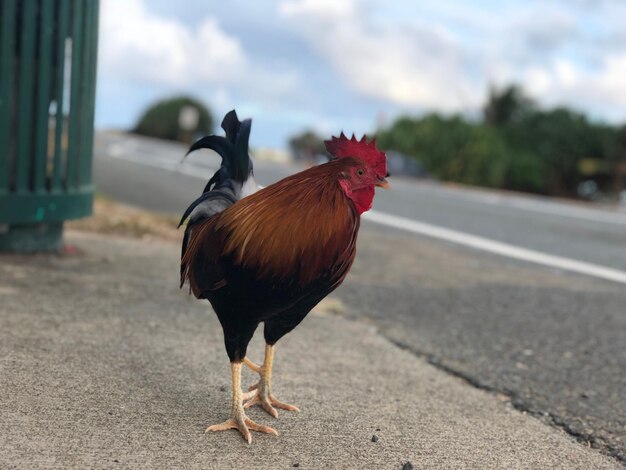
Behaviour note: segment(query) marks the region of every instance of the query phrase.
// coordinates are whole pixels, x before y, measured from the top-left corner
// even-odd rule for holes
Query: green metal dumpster
[[[0,0],[0,251],[33,251],[57,249],[61,243],[63,221],[91,215],[93,201],[92,158],[99,0]]]

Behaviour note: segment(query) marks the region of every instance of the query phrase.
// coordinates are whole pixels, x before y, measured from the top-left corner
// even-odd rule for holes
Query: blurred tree
[[[521,89],[515,85],[511,85],[502,89],[491,88],[489,94],[489,98],[483,109],[484,121],[488,124],[494,126],[499,126],[520,120],[528,113],[534,109],[534,105],[533,101],[525,97]]]
[[[558,108],[546,111],[538,110],[532,101],[525,97],[519,87],[511,86],[498,91],[493,89],[484,108],[484,123],[473,122],[459,115],[446,117],[436,114],[429,114],[419,118],[400,117],[389,127],[379,132],[379,144],[384,148],[400,152],[420,160],[429,173],[441,179],[479,185],[565,196],[575,196],[580,183],[591,178],[600,186],[615,194],[622,190],[626,176],[626,126],[616,128],[588,121],[585,115],[566,108]]]
[[[395,150],[418,159],[430,173],[441,179],[446,180],[493,187],[502,187],[507,177],[507,167],[509,151],[504,140],[497,131],[481,124],[471,123],[458,116],[446,117],[436,114],[430,114],[418,119],[400,118],[388,129],[381,131],[378,136],[379,147]]]
[[[195,136],[209,134],[213,128],[213,116],[207,107],[199,101],[190,97],[182,96],[159,101],[148,108],[142,115],[132,132],[153,137],[190,143]]]
[[[615,130],[614,139],[611,153],[614,164],[614,171],[611,191],[618,195],[622,191],[626,190],[626,125],[623,125]]]
[[[506,189],[537,193],[546,193],[546,166],[544,161],[538,156],[528,151],[514,148],[507,144],[506,169],[504,181],[501,187]]]
[[[528,154],[539,160],[544,167],[545,186],[544,192],[555,195],[572,196],[576,194],[576,189],[581,180],[579,168],[581,159],[596,159],[600,160],[608,158],[607,150],[611,145],[611,133],[608,127],[590,123],[584,115],[565,108],[559,108],[549,111],[534,111],[528,113],[516,123],[510,123],[505,126],[503,133],[510,147]]]
[[[323,141],[324,139],[311,130],[307,130],[300,134],[294,136],[289,139],[289,146],[293,154],[295,159],[313,161],[317,155],[327,155]]]

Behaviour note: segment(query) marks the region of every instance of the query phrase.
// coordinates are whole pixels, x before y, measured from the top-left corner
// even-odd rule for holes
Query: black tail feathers
[[[222,129],[226,132],[226,139],[233,143],[235,142],[238,133],[242,123],[239,120],[237,114],[235,110],[232,110],[226,114],[221,124]]]
[[[188,248],[191,235],[198,225],[226,209],[244,196],[244,187],[250,192],[250,185],[246,186],[246,183],[254,184],[252,177],[253,168],[251,159],[249,155],[249,139],[251,128],[251,120],[238,121],[237,113],[233,110],[226,114],[222,122],[221,126],[225,133],[225,137],[213,135],[205,136],[192,144],[186,155],[196,150],[206,148],[214,151],[220,155],[222,159],[221,166],[210,179],[206,185],[202,194],[187,208],[180,221],[179,227],[187,220],[182,246],[181,261],[181,288],[186,278],[186,264],[182,261]]]
[[[239,121],[235,109],[226,114],[222,122],[221,127],[226,132],[226,137],[211,135],[201,138],[192,145],[186,155],[196,150],[204,148],[213,150],[222,157],[222,166],[226,169],[228,177],[242,183],[246,181],[252,171],[252,162],[249,156],[249,144],[248,144],[251,128],[251,119],[247,119],[243,121]],[[210,180],[212,181],[216,178],[217,174]]]

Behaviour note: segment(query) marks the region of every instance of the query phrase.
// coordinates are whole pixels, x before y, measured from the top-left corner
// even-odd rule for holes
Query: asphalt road
[[[604,268],[617,276],[626,275],[626,212],[518,195],[454,187],[392,178],[392,190],[377,192],[373,211],[424,224],[429,228],[453,230],[459,244],[368,221],[363,224],[361,236],[368,238],[367,249],[359,251],[353,272],[335,295],[347,305],[350,315],[374,324],[393,342],[479,387],[509,395],[516,406],[606,452],[626,461],[626,283],[613,282],[593,273]],[[156,211],[179,214],[198,193],[219,162],[211,153],[192,155],[183,165],[179,162],[185,150],[178,145],[114,134],[101,134],[97,140],[94,170],[97,189],[121,201]],[[573,262],[583,262],[582,273],[570,271],[557,262],[544,265],[521,261],[513,256],[515,247]],[[299,169],[255,161],[256,180],[265,185]],[[494,243],[506,243],[504,255],[468,247],[463,236],[477,236]]]

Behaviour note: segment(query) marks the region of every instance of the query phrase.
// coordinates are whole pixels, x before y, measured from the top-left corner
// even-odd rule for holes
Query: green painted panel
[[[71,30],[72,40],[71,90],[69,125],[69,137],[65,187],[68,190],[78,187],[77,172],[79,163],[81,117],[81,90],[84,85],[82,83],[81,70],[83,38],[83,12],[84,0],[75,0],[72,5],[72,26]]]
[[[22,224],[28,223],[54,222],[84,217],[91,214],[93,201],[93,187],[89,187],[71,194],[49,194],[45,195],[29,194],[25,195],[17,194],[11,194],[0,197],[0,223]]]
[[[95,109],[97,78],[97,67],[99,27],[99,0],[90,0],[93,5],[91,21],[92,49],[89,55],[89,59],[90,67],[88,80],[91,85],[89,100],[89,115],[87,119],[91,124],[95,119]],[[88,150],[91,156],[93,154],[94,140],[94,128],[91,126],[88,133]],[[92,174],[92,170],[93,158],[88,158],[88,173],[91,182]]]
[[[56,50],[55,55],[56,59],[55,82],[56,89],[55,92],[56,109],[55,124],[55,139],[51,190],[54,192],[62,191],[62,187],[61,180],[64,161],[65,146],[63,141],[65,122],[63,111],[64,95],[65,73],[64,67],[65,63],[65,52],[70,10],[69,5],[69,0],[60,0],[58,4],[58,15],[56,45]]]
[[[0,9],[2,16],[0,22],[0,195],[8,191],[9,183],[9,158],[12,148],[10,140],[11,136],[12,111],[13,107],[14,64],[16,7],[16,0],[1,0]]]
[[[98,38],[99,12],[99,2],[96,0],[89,0],[90,7],[88,16],[86,16],[87,24],[89,25],[90,47],[85,53],[85,60],[87,67],[85,80],[89,85],[87,96],[84,103],[85,109],[85,120],[90,123],[94,122],[95,114],[95,102],[96,84],[97,62]],[[84,152],[91,156],[93,152],[94,134],[93,126],[83,129],[85,146]],[[92,179],[92,158],[82,159],[82,174],[81,185]]]
[[[46,186],[48,145],[48,130],[49,120],[48,116],[50,103],[51,73],[53,28],[53,10],[54,2],[44,0],[41,4],[40,17],[40,32],[38,53],[37,86],[36,126],[34,156],[34,175],[33,188],[35,192],[41,193],[47,190]]]
[[[35,73],[34,68],[36,8],[36,0],[22,0],[22,14],[19,65],[19,92],[17,138],[15,187],[18,193],[25,193],[29,191],[29,173],[31,168],[32,146],[33,86]]]

